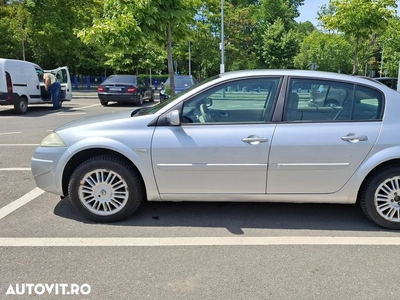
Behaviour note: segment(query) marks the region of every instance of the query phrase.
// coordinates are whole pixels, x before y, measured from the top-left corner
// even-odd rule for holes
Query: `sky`
[[[329,2],[329,0],[305,0],[303,5],[299,7],[300,17],[296,19],[299,22],[311,21],[314,25],[317,25],[318,21],[316,18],[317,18],[317,12],[320,8],[322,5],[330,3]]]
[[[318,24],[317,16],[317,12],[320,8],[322,5],[330,3],[329,2],[329,0],[305,0],[303,5],[299,7],[300,17],[296,19],[298,22],[302,22],[309,21],[316,25]],[[397,2],[400,7],[400,1],[397,1]],[[398,9],[398,15],[400,11]]]

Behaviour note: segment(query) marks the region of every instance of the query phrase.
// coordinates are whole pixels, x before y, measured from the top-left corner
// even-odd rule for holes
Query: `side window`
[[[41,82],[45,79],[43,77],[44,71],[42,69],[36,68],[35,69],[35,70],[40,82]]]
[[[381,93],[374,89],[362,86],[356,86],[352,84],[330,81],[324,81],[300,79],[292,79],[290,83],[291,92],[286,101],[284,117],[284,121],[293,122],[353,121],[353,120],[362,121],[380,120],[381,118],[383,103],[383,97]]]
[[[355,101],[353,115],[353,120],[381,120],[381,115],[383,104],[383,98],[382,94],[377,91],[373,89],[361,86],[357,86],[355,97]]]
[[[183,106],[183,123],[259,123],[269,119],[280,78],[252,78],[250,79],[245,79],[224,83],[200,94],[185,102]]]
[[[294,79],[296,78],[290,80],[290,92],[287,98],[284,113],[284,121],[293,122],[317,122],[343,120],[338,118],[339,115],[345,118],[351,118],[351,116],[345,116],[343,111],[345,107],[352,107],[354,92],[354,85],[340,82],[308,79]]]
[[[67,83],[67,73],[65,69],[61,69],[57,72],[56,77],[58,82],[63,83]]]

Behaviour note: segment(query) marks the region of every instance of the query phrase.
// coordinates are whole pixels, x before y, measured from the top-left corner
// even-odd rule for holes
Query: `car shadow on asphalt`
[[[25,114],[19,114],[15,112],[12,108],[5,110],[1,110],[0,113],[0,117],[11,117],[30,118],[40,117],[57,113],[75,112],[75,108],[71,107],[61,107],[60,109],[56,110],[52,110],[52,106],[47,106],[39,105],[37,106],[30,106],[28,110]]]
[[[240,235],[245,234],[242,228],[251,229],[283,229],[345,231],[368,231],[373,232],[390,231],[379,227],[368,220],[358,205],[328,204],[305,204],[283,203],[263,203],[255,202],[251,203],[223,202],[143,202],[136,212],[126,220],[108,224],[112,226],[175,227],[179,226],[188,227],[198,227],[225,228],[233,234]],[[56,216],[90,224],[94,223],[83,218],[79,213],[74,210],[67,197],[60,201],[55,207],[54,212]]]

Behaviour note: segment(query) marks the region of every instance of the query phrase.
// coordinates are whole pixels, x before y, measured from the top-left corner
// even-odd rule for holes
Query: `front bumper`
[[[68,152],[67,147],[38,147],[35,151],[33,156],[31,159],[31,171],[37,186],[38,187],[45,191],[62,196],[63,196],[62,181],[63,170],[64,166],[61,162],[63,158]]]

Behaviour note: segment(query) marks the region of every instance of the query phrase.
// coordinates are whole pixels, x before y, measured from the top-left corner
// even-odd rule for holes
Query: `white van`
[[[56,76],[61,85],[60,106],[61,107],[63,101],[72,101],[72,85],[70,75],[67,67],[62,67],[52,70],[44,70],[39,66],[31,62],[9,59],[0,58],[0,105],[13,105],[16,112],[22,114],[27,113],[28,105],[37,104],[52,104],[50,93],[44,89],[43,73],[50,72]]]

